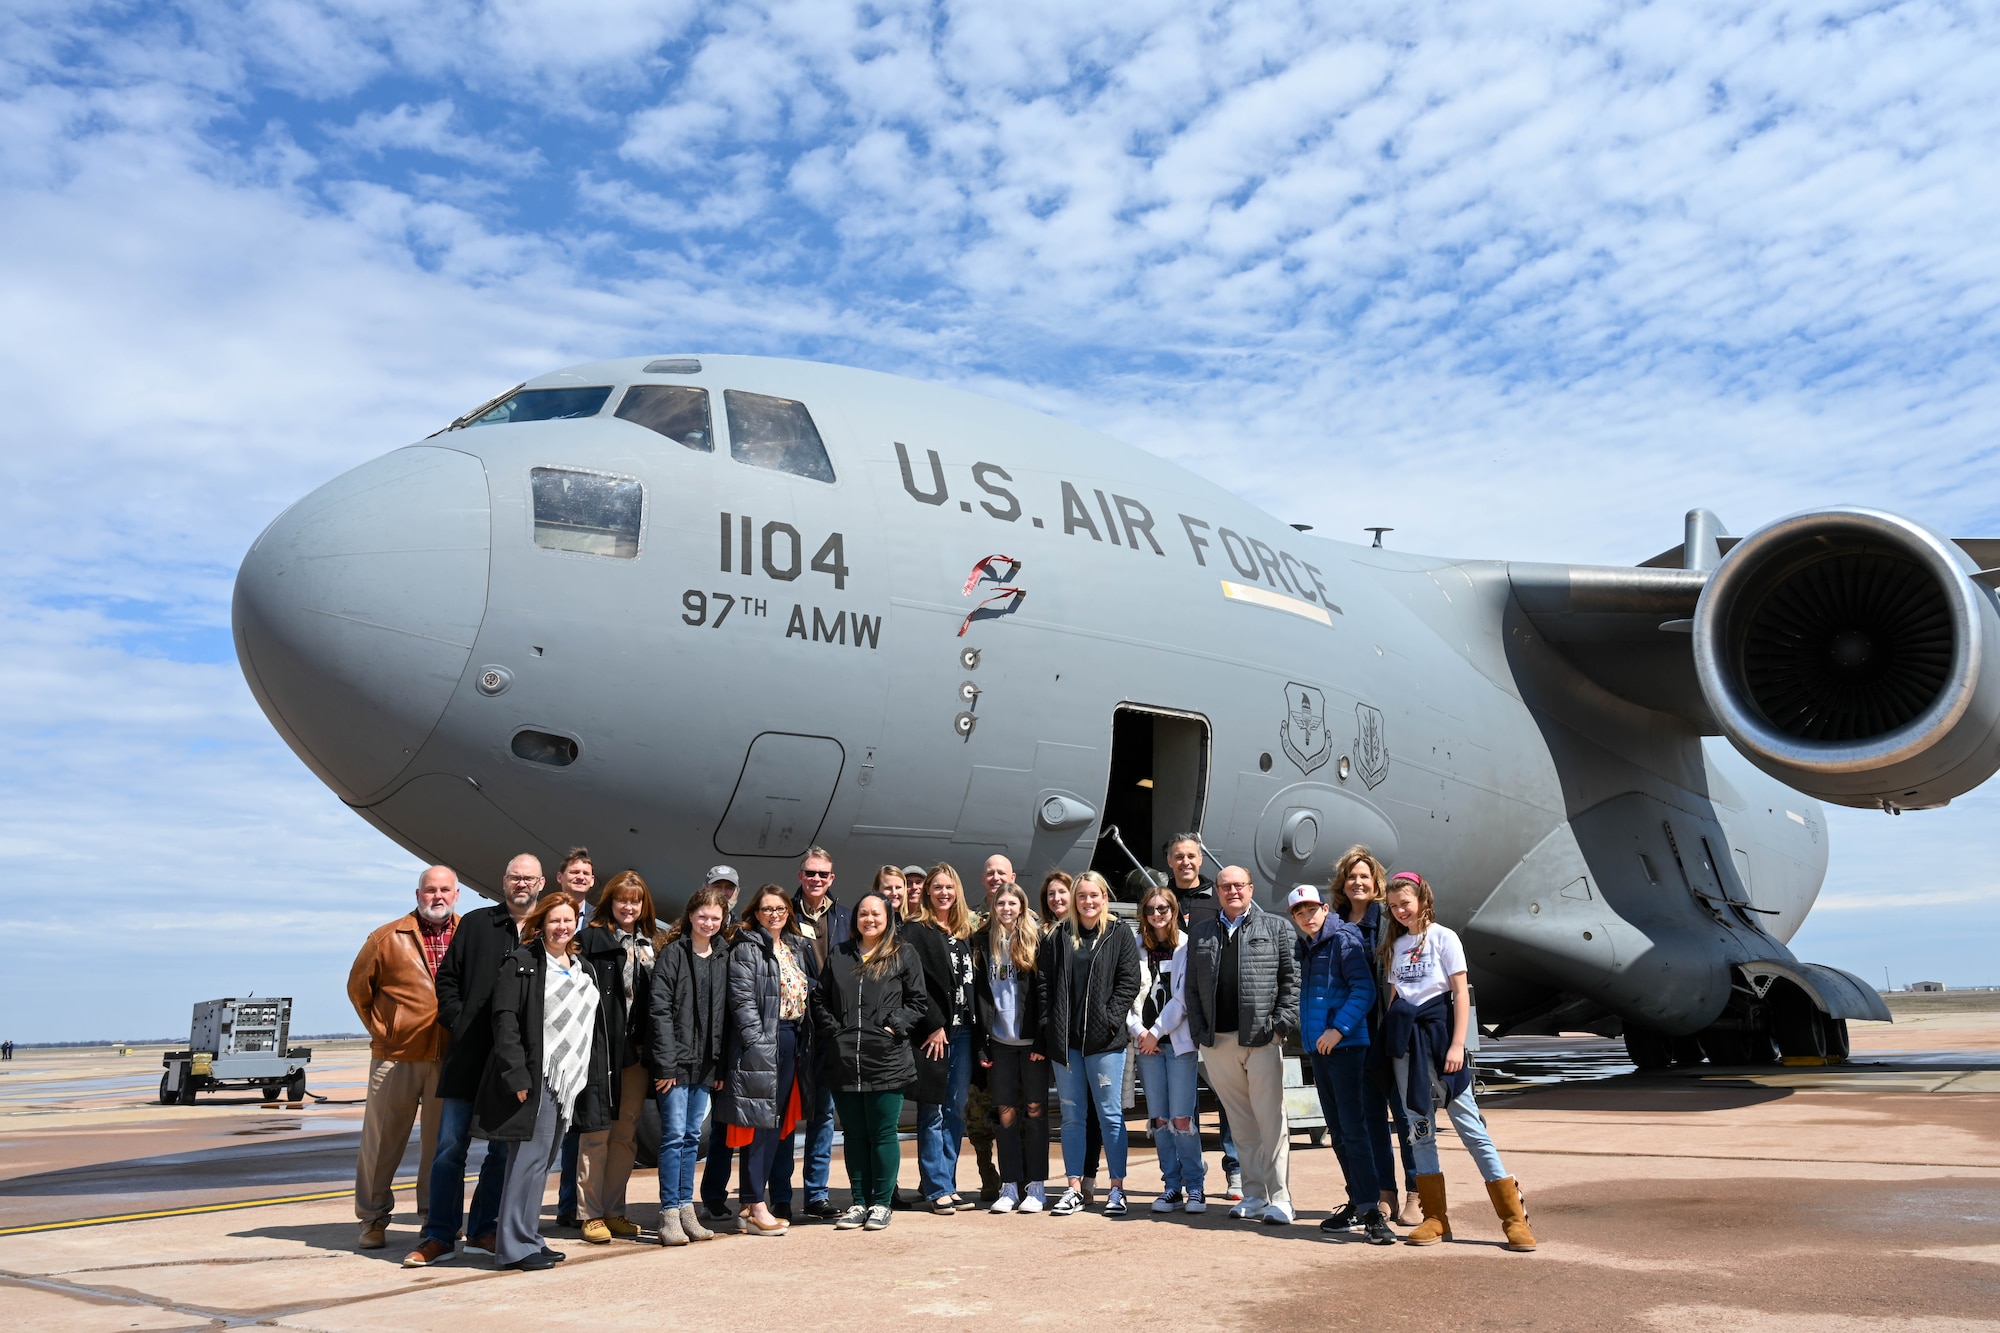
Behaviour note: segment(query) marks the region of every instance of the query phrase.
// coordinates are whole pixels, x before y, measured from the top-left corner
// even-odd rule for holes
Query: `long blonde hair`
[[[1034,972],[1041,930],[1024,889],[1014,882],[1002,884],[989,898],[987,905],[989,951],[992,962],[997,965],[1005,958],[1010,958],[1018,972]],[[998,898],[1010,895],[1020,903],[1020,913],[1012,930],[1003,928],[993,910]]]
[[[974,921],[966,900],[962,881],[957,871],[949,863],[939,862],[927,872],[914,912],[906,903],[906,911],[912,920],[933,926],[954,939],[965,941],[973,931]],[[931,883],[941,877],[949,880],[956,890],[952,907],[944,918],[940,919],[931,906],[929,890]]]

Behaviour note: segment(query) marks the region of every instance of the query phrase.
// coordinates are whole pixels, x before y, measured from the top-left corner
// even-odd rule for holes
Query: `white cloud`
[[[23,482],[0,496],[0,554],[16,577],[0,612],[23,649],[0,663],[0,688],[32,707],[39,731],[0,771],[0,841],[28,864],[75,856],[136,915],[261,883],[341,942],[303,945],[312,993],[340,1027],[337,971],[353,931],[402,903],[408,860],[338,807],[268,733],[217,642],[236,559],[270,515],[329,475],[428,431],[515,379],[577,359],[673,346],[812,355],[957,382],[1111,430],[1333,537],[1393,523],[1392,545],[1457,554],[1630,562],[1676,542],[1684,509],[1708,504],[1741,530],[1810,504],[1868,499],[1963,533],[1998,533],[2000,198],[1987,167],[2000,141],[1992,17],[1931,4],[1463,5],[1062,5],[526,3],[522,0],[206,0],[140,5],[30,3],[0,13],[0,355]],[[1952,912],[1959,981],[1976,981],[2000,929],[1979,879],[1992,807],[1985,795],[1899,821],[1836,813],[1828,906],[1800,938],[1829,962],[1927,970],[1934,913]],[[1856,903],[1907,879],[1909,903],[1884,926]],[[255,954],[232,891],[215,946]]]

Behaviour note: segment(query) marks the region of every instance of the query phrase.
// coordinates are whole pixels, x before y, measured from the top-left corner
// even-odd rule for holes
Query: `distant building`
[[[1918,981],[1910,984],[1908,988],[1910,992],[1919,993],[1941,993],[1946,991],[1945,983],[1933,981]]]

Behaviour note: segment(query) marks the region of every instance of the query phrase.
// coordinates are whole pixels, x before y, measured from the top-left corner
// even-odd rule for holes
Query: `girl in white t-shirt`
[[[1506,1236],[1505,1248],[1524,1251],[1536,1248],[1517,1181],[1506,1172],[1478,1108],[1465,1055],[1471,1009],[1464,949],[1455,931],[1436,923],[1432,888],[1418,873],[1402,871],[1389,879],[1384,903],[1391,919],[1384,930],[1381,949],[1384,974],[1394,996],[1382,1030],[1397,1087],[1404,1090],[1409,1139],[1416,1161],[1416,1183],[1425,1220],[1406,1236],[1411,1245],[1433,1244],[1452,1237],[1431,1109],[1441,1101],[1461,1141],[1478,1166]]]

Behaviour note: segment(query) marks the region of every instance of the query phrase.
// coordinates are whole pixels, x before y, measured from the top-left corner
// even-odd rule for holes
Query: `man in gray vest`
[[[1284,918],[1257,908],[1250,873],[1240,866],[1224,867],[1216,882],[1217,913],[1194,922],[1190,931],[1186,991],[1188,1018],[1208,1080],[1229,1118],[1242,1168],[1245,1198],[1230,1209],[1228,1216],[1285,1226],[1295,1218],[1288,1187],[1289,1131],[1284,1099],[1282,1041],[1299,1023],[1301,985],[1293,926]]]

